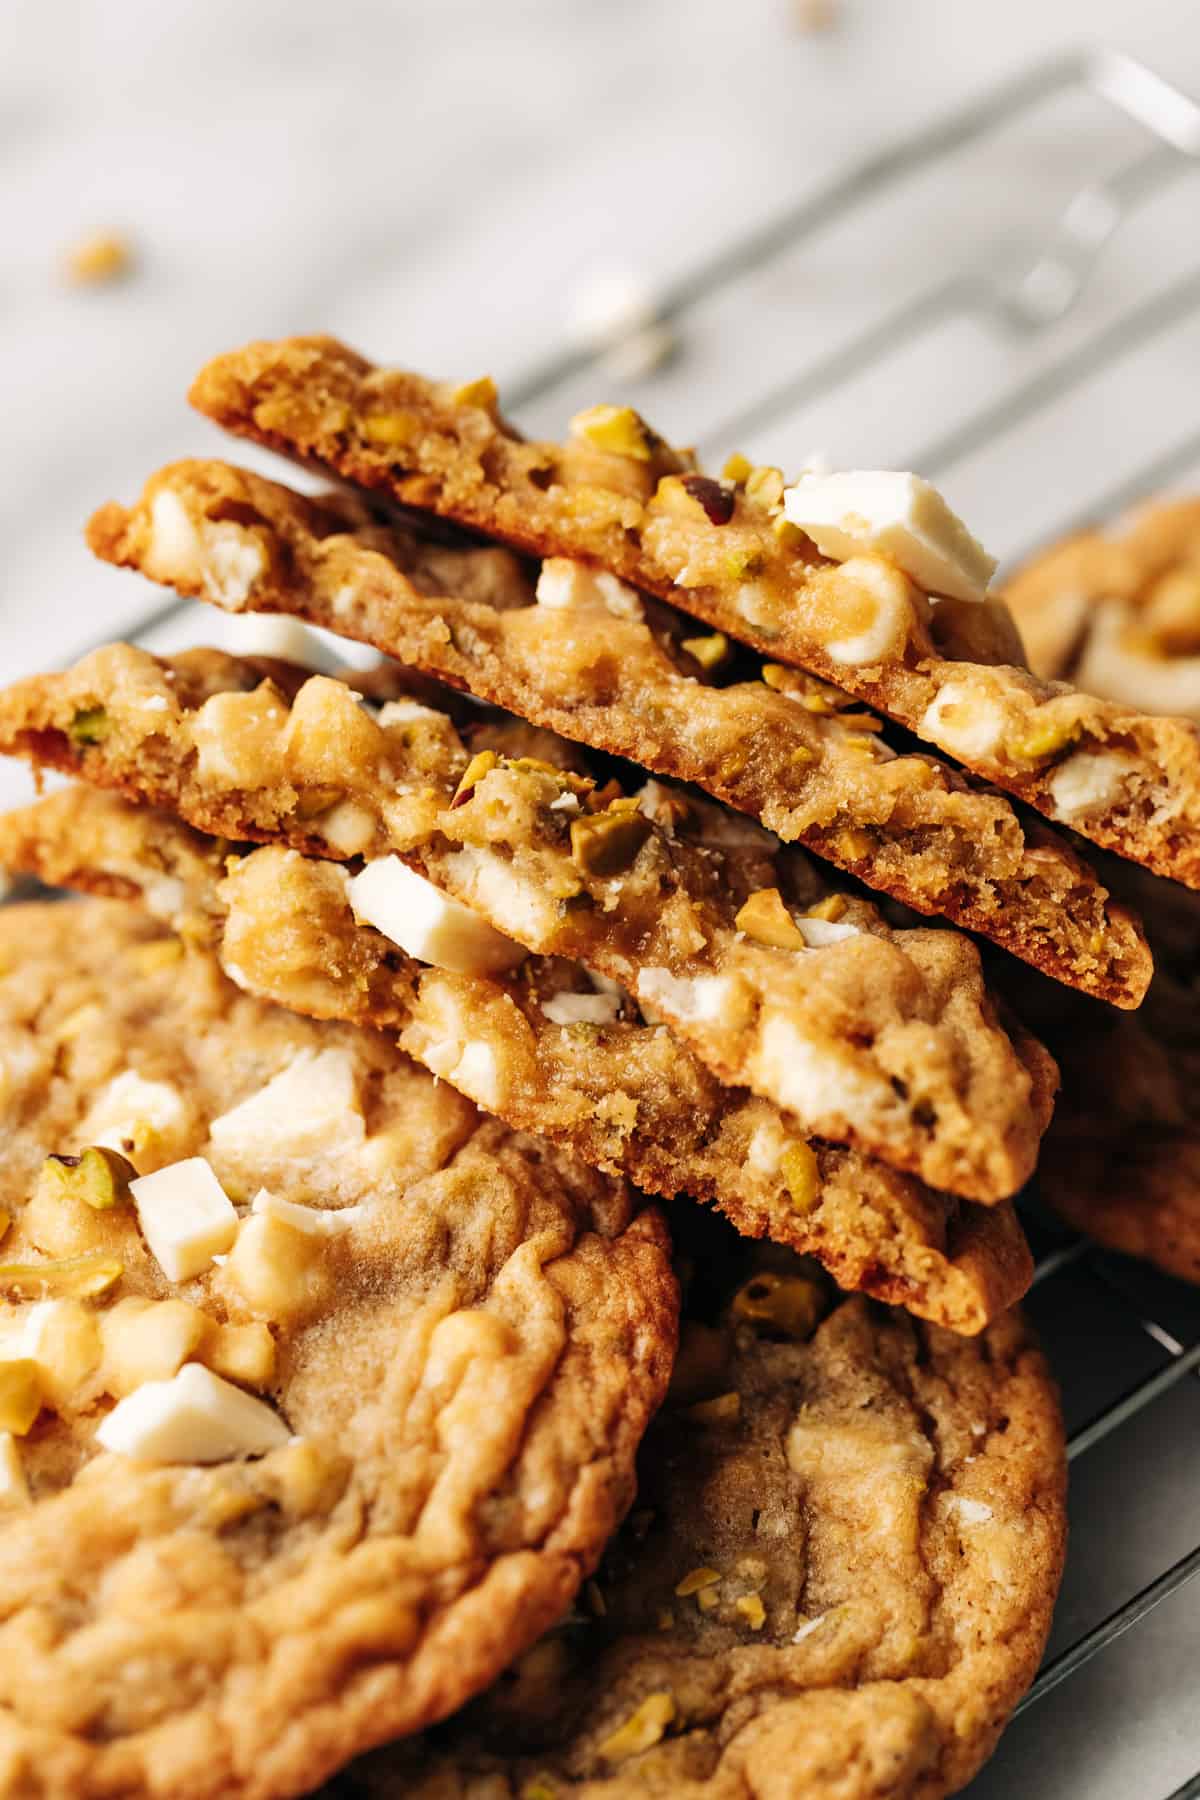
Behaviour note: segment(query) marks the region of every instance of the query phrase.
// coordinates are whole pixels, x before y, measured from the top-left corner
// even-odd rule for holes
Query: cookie
[[[671,1198],[682,1192],[715,1203],[745,1236],[771,1238],[819,1259],[844,1289],[865,1291],[962,1332],[976,1332],[1021,1296],[1032,1276],[1032,1260],[1010,1203],[982,1209],[936,1191],[852,1151],[796,1137],[770,1102],[722,1087],[676,1038],[645,1021],[619,992],[597,990],[577,963],[530,957],[516,978],[465,976],[418,964],[377,931],[355,920],[342,868],[275,846],[229,848],[160,813],[86,787],[71,787],[0,820],[0,867],[36,875],[50,884],[134,897],[190,942],[211,948],[244,990],[308,1014],[399,1031],[401,1048],[512,1126],[546,1136],[590,1164],[628,1175],[640,1188]]]
[[[642,1447],[638,1502],[578,1611],[461,1716],[413,1747],[382,1751],[347,1771],[327,1800],[560,1800],[569,1794],[628,1800],[754,1796],[785,1800],[930,1800],[961,1788],[985,1758],[1035,1671],[1045,1642],[1066,1546],[1064,1434],[1053,1380],[1027,1329],[1014,1313],[969,1342],[855,1299],[841,1301],[812,1332],[812,1294],[796,1264],[750,1269],[719,1324],[685,1324],[680,1380]],[[732,1247],[696,1260],[732,1275],[738,1260]]]
[[[1028,993],[1020,1002],[1054,1047],[1062,1066],[1063,1086],[1051,1127],[1043,1142],[1037,1181],[1042,1199],[1069,1223],[1107,1247],[1147,1260],[1170,1274],[1200,1282],[1200,1025],[1200,897],[1133,869],[1138,903],[1144,907],[1158,967],[1145,1004],[1138,1015],[1117,1020],[1108,1010],[1082,1003],[1063,1009],[1059,990],[1040,982],[1031,1007]]]
[[[165,661],[128,646],[109,646],[64,674],[33,677],[0,693],[0,747],[166,807],[200,829],[237,838],[276,840],[325,857],[368,859],[371,896],[393,916],[410,908],[413,888],[398,857],[491,929],[478,952],[483,961],[519,963],[521,950],[570,958],[631,990],[640,1004],[676,1032],[726,1085],[747,1087],[796,1116],[801,1133],[847,1143],[959,1195],[989,1203],[1012,1195],[1031,1171],[1054,1073],[1043,1051],[1009,1039],[984,988],[976,946],[957,932],[891,926],[869,902],[833,888],[803,853],[711,803],[652,783],[628,794],[617,779],[586,775],[578,748],[542,734],[543,756],[527,755],[528,728],[480,721],[467,746],[447,712],[405,701],[372,716],[343,683],[279,666],[197,652]]]
[[[733,458],[728,478],[718,481],[697,471],[690,453],[673,450],[630,408],[595,408],[576,417],[566,445],[522,440],[498,413],[494,385],[484,380],[459,389],[398,370],[382,370],[328,336],[255,343],[211,361],[192,385],[191,399],[212,421],[241,436],[537,556],[573,558],[679,607],[778,663],[808,670],[878,709],[974,772],[1095,842],[1191,886],[1200,886],[1200,733],[1186,721],[1157,719],[1037,678],[1021,667],[991,662],[995,614],[973,621],[968,601],[927,598],[896,565],[874,552],[831,563],[783,513],[783,474]],[[942,648],[973,650],[962,661]],[[983,653],[971,646],[982,624]]]
[[[87,535],[96,554],[229,610],[282,612],[368,643],[418,669],[597,750],[621,755],[660,775],[689,781],[922,913],[942,914],[991,938],[1058,979],[1120,1006],[1139,1003],[1152,969],[1136,920],[1109,900],[1087,864],[1045,825],[1021,818],[1003,795],[977,791],[945,764],[927,755],[898,755],[878,735],[878,721],[837,689],[743,654],[719,634],[697,636],[695,622],[573,562],[549,559],[536,576],[506,550],[430,543],[407,522],[384,522],[356,497],[335,493],[314,501],[256,475],[216,462],[185,462],[160,471],[131,510],[111,503],[93,518]]]
[[[202,953],[184,957],[132,908],[100,900],[7,908],[0,916],[0,1055],[6,1232],[0,1276],[0,1468],[0,1793],[19,1795],[289,1796],[308,1791],[359,1750],[448,1715],[560,1615],[630,1502],[637,1444],[666,1387],[676,1336],[677,1296],[661,1217],[634,1205],[628,1190],[481,1115],[372,1033],[304,1020],[239,993]]]
[[[1151,501],[1114,527],[1078,532],[1032,560],[1011,580],[1006,593],[1027,647],[1030,667],[1042,677],[1067,679],[1086,692],[1152,713],[1200,720],[1200,500]]]

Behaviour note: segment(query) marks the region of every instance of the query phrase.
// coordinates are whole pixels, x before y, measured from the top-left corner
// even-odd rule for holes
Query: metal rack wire
[[[828,352],[795,369],[779,359],[764,391],[742,398],[699,434],[704,452],[755,448],[783,421],[793,441],[810,410],[896,353],[971,319],[1016,351],[1006,379],[962,417],[912,446],[903,463],[941,481],[1054,408],[1071,407],[1127,359],[1200,317],[1200,266],[1193,266],[1063,342],[1062,331],[1091,287],[1103,284],[1119,229],[1200,168],[1200,106],[1143,65],[1113,51],[1084,50],[1026,72],[906,140],[860,163],[741,240],[726,244],[656,297],[655,319],[679,341],[679,363],[701,389],[707,373],[688,341],[694,321],[715,302],[743,296],[732,318],[754,319],[754,288],[855,212],[885,200],[1064,96],[1092,96],[1122,123],[1122,154],[1109,171],[1076,187],[1043,240],[1001,267],[972,267],[940,277],[863,322]],[[1034,1210],[1030,1229],[1041,1255],[1029,1304],[1062,1381],[1074,1469],[1126,1436],[1200,1371],[1200,1293],[1105,1255],[1045,1223]],[[1200,1573],[1200,1541],[1182,1551],[1171,1543],[1151,1573],[1133,1581],[1098,1617],[1078,1618],[1105,1593],[1091,1566],[1077,1575],[1045,1664],[1019,1712],[1027,1716],[1052,1694],[1062,1707],[1083,1673]],[[620,383],[609,372],[615,343],[559,352],[505,387],[507,404],[533,427],[556,428],[573,405],[614,389],[655,416],[661,377],[653,371]],[[1169,441],[1090,492],[1074,495],[1034,537],[1068,530],[1087,517],[1108,517],[1130,500],[1200,469],[1200,431],[1185,421]],[[175,602],[146,613],[139,635],[155,647],[181,640],[176,626],[188,603]],[[1192,1774],[1173,1790],[1140,1786],[1147,1800],[1200,1800],[1200,1721],[1193,1721]],[[1006,1774],[1006,1737],[980,1791],[1001,1796],[1021,1778],[1019,1763]],[[1063,1795],[1091,1792],[1069,1773]],[[1035,542],[1018,540],[1006,548],[1024,555]],[[1146,1467],[1146,1493],[1153,1494],[1156,1470]],[[1199,1431],[1192,1475],[1200,1474]]]

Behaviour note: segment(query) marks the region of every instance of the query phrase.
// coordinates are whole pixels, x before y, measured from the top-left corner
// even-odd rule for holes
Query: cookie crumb
[[[125,278],[133,271],[134,257],[131,241],[125,235],[113,230],[95,230],[83,236],[68,248],[64,257],[65,274],[72,284],[82,286],[100,286]]]

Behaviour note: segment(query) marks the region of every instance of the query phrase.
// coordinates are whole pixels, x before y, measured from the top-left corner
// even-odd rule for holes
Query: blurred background
[[[251,337],[328,329],[375,357],[462,379],[490,371],[521,425],[558,434],[579,405],[630,399],[671,438],[795,467],[814,451],[844,466],[912,466],[936,480],[987,546],[1010,563],[1083,517],[1112,513],[1141,492],[1200,479],[1200,7],[1187,0],[774,0],[308,0],[6,0],[0,11],[0,397],[0,667],[5,677],[68,660],[99,639],[138,633],[155,648],[222,637],[227,623],[201,608],[163,615],[163,596],[88,559],[79,534],[89,511],[176,456],[218,451],[217,434],[186,409],[188,379],[210,354]],[[1115,1800],[1200,1794],[1200,1731],[1194,1681],[1200,1626],[1194,1586],[1172,1596],[1019,1720],[971,1794]],[[1051,1653],[1067,1651],[1195,1545],[1200,1456],[1193,1374],[1075,1464],[1075,1545]],[[1032,1297],[1048,1333],[1074,1303],[1070,1424],[1082,1429],[1098,1407],[1200,1341],[1196,1309],[1127,1288],[1119,1309],[1072,1291],[1068,1275]],[[1170,1344],[1146,1335],[1143,1318],[1171,1319]],[[22,777],[1,772],[0,802],[22,795]]]

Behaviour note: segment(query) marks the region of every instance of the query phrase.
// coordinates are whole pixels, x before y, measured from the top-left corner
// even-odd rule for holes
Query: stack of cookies
[[[255,344],[202,370],[191,398],[215,422],[341,483],[315,498],[220,461],[173,464],[88,525],[96,555],[233,613],[280,615],[255,654],[110,647],[0,693],[0,749],[79,780],[0,822],[0,864],[91,897],[0,914],[0,1081],[9,1222],[0,1281],[0,1795],[296,1796],[333,1777],[338,1796],[936,1796],[961,1788],[989,1752],[1041,1657],[1064,1554],[1065,1455],[1054,1383],[1016,1310],[1032,1264],[1012,1199],[1035,1171],[1060,1076],[1045,1036],[1079,1063],[1125,1056],[1153,968],[1137,905],[1200,882],[1200,737],[1195,726],[1032,674],[984,553],[928,486],[901,475],[784,476],[734,457],[718,480],[624,407],[579,414],[564,445],[521,439],[486,379],[460,388],[373,366],[329,338]],[[1104,1236],[1154,1252],[1148,1219],[1087,1187],[1095,1088],[1049,1132],[1047,1198]],[[376,666],[340,675],[309,626],[374,648]]]

